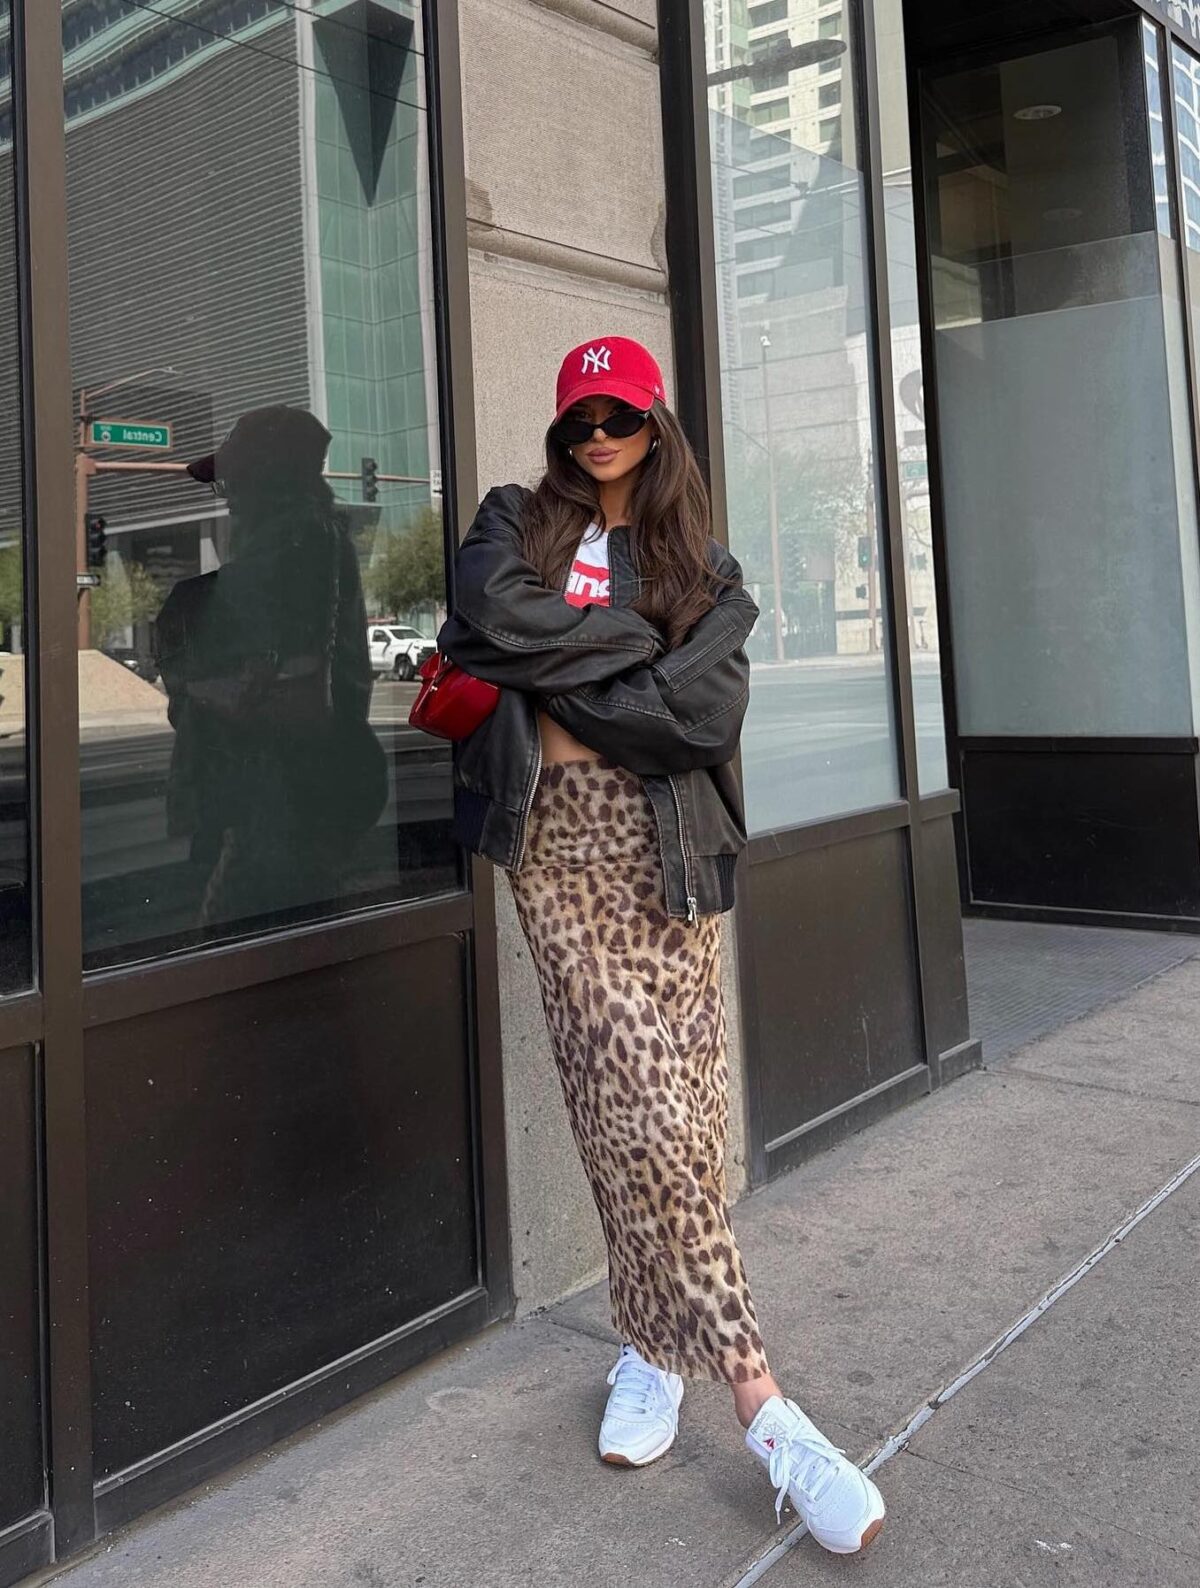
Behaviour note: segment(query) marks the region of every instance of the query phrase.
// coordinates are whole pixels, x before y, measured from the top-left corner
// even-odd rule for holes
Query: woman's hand
[[[574,737],[633,772],[645,775],[665,775],[728,762],[736,752],[749,695],[749,664],[744,645],[759,614],[757,605],[740,584],[741,572],[735,560],[721,548],[713,548],[717,570],[730,580],[713,608],[695,624],[680,647],[647,665],[638,665],[615,678],[556,695],[545,702],[546,713]]]

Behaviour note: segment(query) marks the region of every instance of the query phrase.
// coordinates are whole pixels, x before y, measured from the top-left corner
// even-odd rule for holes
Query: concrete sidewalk
[[[1200,1579],[1200,1543],[1193,1529],[1200,1455],[1200,1375],[1196,1362],[1200,1173],[1178,1185],[1015,1342],[939,1408],[877,1474],[890,1506],[889,1524],[860,1564],[836,1560],[786,1526],[775,1530],[772,1489],[743,1448],[723,1389],[690,1386],[675,1449],[643,1472],[604,1467],[593,1443],[614,1348],[602,1286],[458,1349],[135,1525],[54,1578],[68,1588],[458,1588],[553,1584],[573,1588],[655,1588],[820,1581],[854,1570],[890,1588],[1005,1588],[1049,1579],[1104,1588],[1193,1588]],[[877,1125],[740,1204],[735,1216],[776,1375],[840,1445],[865,1460],[1187,1166],[1200,1150],[1200,961],[1189,960],[1112,1003]]]

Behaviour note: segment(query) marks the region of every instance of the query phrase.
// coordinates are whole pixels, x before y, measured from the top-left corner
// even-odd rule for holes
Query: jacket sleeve
[[[584,744],[641,776],[663,775],[727,763],[736,751],[749,696],[749,665],[744,646],[759,610],[741,584],[741,569],[733,557],[713,541],[710,552],[716,573],[735,582],[723,588],[715,606],[700,618],[677,649],[647,665],[636,666],[613,680],[554,695],[545,703],[548,714]]]
[[[438,648],[466,671],[491,683],[546,695],[573,689],[584,682],[607,678],[656,659],[664,650],[663,638],[654,626],[634,611],[593,605],[578,609],[568,603],[560,592],[546,588],[535,568],[521,554],[521,516],[531,493],[512,485],[490,490],[456,556],[453,612],[438,634]]]

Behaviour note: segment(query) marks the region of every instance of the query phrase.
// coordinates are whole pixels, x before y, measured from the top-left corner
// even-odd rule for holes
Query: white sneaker
[[[866,1547],[881,1529],[885,1515],[884,1501],[876,1485],[827,1439],[794,1403],[773,1395],[760,1409],[746,1433],[746,1444],[768,1468],[770,1479],[777,1489],[776,1512],[778,1519],[787,1496],[817,1542],[834,1553],[853,1554]]]
[[[679,1375],[665,1372],[647,1363],[633,1347],[623,1344],[617,1361],[606,1379],[611,1388],[599,1435],[599,1454],[604,1461],[621,1466],[644,1466],[665,1454],[675,1440],[678,1423],[678,1409],[683,1393],[683,1380]]]

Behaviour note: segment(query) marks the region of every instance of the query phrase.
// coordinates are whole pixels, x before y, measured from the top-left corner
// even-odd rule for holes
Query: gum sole
[[[880,1517],[870,1524],[861,1537],[858,1554],[862,1553],[876,1537],[884,1525],[884,1518]]]
[[[607,1464],[625,1468],[641,1469],[661,1459],[673,1446],[674,1438],[661,1448],[639,1462],[635,1462],[620,1453],[601,1454],[600,1459]]]

